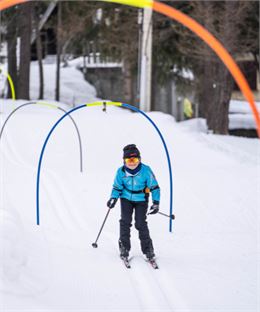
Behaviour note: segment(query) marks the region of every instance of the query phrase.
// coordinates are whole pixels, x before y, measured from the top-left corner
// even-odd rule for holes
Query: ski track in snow
[[[228,155],[233,159],[238,159],[240,162],[245,163],[249,163],[253,165],[254,166],[256,166],[258,161],[259,161],[259,148],[256,155],[252,155],[247,152],[235,147],[225,142],[216,136],[212,135],[201,135],[199,139],[202,141],[200,142],[205,142],[209,146],[217,151],[221,151],[227,154]]]
[[[134,255],[129,257],[130,261],[131,269],[125,268],[123,263],[120,263],[128,275],[139,302],[142,311],[174,311],[171,298],[174,298],[175,302],[179,300],[176,290],[169,284],[170,288],[163,288],[160,283],[158,277],[164,272],[162,271],[159,264],[159,270],[153,269],[149,263],[146,263],[144,257],[139,255]],[[115,239],[110,238],[115,247],[115,253],[119,254],[118,247],[115,243]],[[122,261],[119,257],[119,261],[122,262]],[[145,275],[145,278],[140,278]],[[170,297],[168,292],[168,291],[170,291]]]
[[[11,227],[13,232],[6,232],[7,236],[4,236],[5,244],[2,251],[5,255],[6,260],[2,270],[3,287],[2,292],[9,294],[16,294],[19,296],[29,296],[39,295],[47,289],[48,282],[41,273],[31,269],[36,265],[37,258],[35,254],[31,254],[31,251],[28,249],[30,245],[34,247],[37,252],[38,248],[34,245],[35,239],[28,238],[28,232],[24,227],[21,216],[21,211],[15,208],[15,203],[10,203],[6,209],[5,205],[4,196],[2,199],[0,213],[2,213],[0,220],[4,230]],[[0,150],[1,154],[1,173],[4,168],[4,164],[8,162],[15,168],[22,168],[23,173],[33,168],[23,160],[14,145],[13,138],[5,133],[2,139]],[[41,255],[41,259],[46,261],[44,266],[47,273],[49,264],[48,251],[46,248],[44,236],[35,233],[38,240],[42,243],[41,246],[42,250],[38,250]],[[17,236],[15,241],[14,241],[11,233]],[[16,201],[13,192],[12,201]],[[21,244],[16,241],[26,240]],[[11,283],[17,282],[16,288]],[[16,169],[15,175],[19,174]],[[12,245],[11,249],[7,245]],[[4,179],[4,175],[0,176]],[[17,263],[12,263],[13,260]],[[46,252],[44,255],[42,251]]]
[[[154,272],[150,272],[152,268],[142,260],[129,272],[125,272],[125,275],[129,276],[129,278],[131,285],[140,305],[140,311],[172,311],[167,298],[157,282],[153,277]],[[79,219],[75,219],[69,208],[72,206],[72,202],[68,196],[66,191],[62,185],[62,180],[57,177],[54,172],[47,172],[41,180],[41,192],[42,192],[52,208],[51,212],[54,216],[63,230],[66,231],[70,231],[76,228],[84,229]],[[15,164],[27,169],[28,170],[32,170],[33,168],[21,158],[9,136],[5,137],[5,156],[8,156],[9,161],[11,161]],[[146,279],[143,280],[139,277],[144,274],[144,269],[147,273]],[[116,254],[119,251],[115,250]],[[156,296],[153,295],[156,291]],[[121,263],[117,264],[121,266]],[[149,281],[147,279],[149,275]]]
[[[229,286],[237,279],[231,274],[225,277],[225,273],[216,263],[203,270],[203,262],[197,262],[197,252],[202,252],[201,258],[212,260],[212,255],[202,248],[193,247],[192,233],[187,232],[189,227],[191,231],[195,229],[194,223],[199,222],[199,217],[187,206],[191,206],[205,217],[205,222],[212,222],[212,214],[218,216],[218,197],[208,210],[208,197],[201,197],[199,185],[196,185],[198,169],[191,163],[181,169],[174,168],[174,178],[183,176],[174,187],[183,197],[183,201],[178,197],[176,232],[174,240],[165,233],[159,225],[167,225],[167,221],[157,216],[158,228],[154,227],[155,218],[150,220],[155,242],[161,240],[162,244],[158,250],[158,260],[159,270],[155,270],[142,258],[138,240],[133,240],[133,258],[131,262],[131,269],[126,269],[118,255],[117,237],[115,230],[118,226],[115,214],[110,217],[101,235],[99,248],[95,249],[91,247],[106,212],[106,207],[100,207],[99,203],[104,202],[109,194],[101,194],[95,187],[85,188],[91,178],[103,191],[103,184],[99,185],[98,174],[88,170],[88,159],[86,172],[81,175],[78,171],[78,163],[72,168],[62,171],[62,167],[70,164],[66,149],[62,150],[53,143],[48,146],[48,154],[44,157],[41,177],[40,200],[41,227],[36,226],[35,206],[36,166],[40,152],[35,150],[34,141],[37,136],[25,137],[24,143],[19,142],[20,136],[16,137],[13,131],[6,128],[0,148],[1,168],[6,176],[1,175],[1,192],[6,191],[0,213],[3,224],[5,244],[1,254],[3,258],[1,274],[0,295],[4,300],[4,311],[25,311],[29,309],[45,311],[105,311],[189,312],[214,311],[215,307],[200,302],[196,295],[204,293],[204,285],[198,285],[193,298],[189,286],[185,284],[185,270],[194,274],[191,278],[191,286],[195,283],[198,274],[207,286],[209,274],[217,285],[208,284],[211,289],[221,290],[221,284],[224,279]],[[189,157],[186,152],[186,146],[195,146],[203,149],[203,153],[210,151],[210,155],[216,154],[223,163],[223,170],[235,159],[234,167],[243,169],[245,164],[251,168],[256,167],[258,158],[225,142],[220,137],[192,134],[171,124],[167,116],[150,114],[158,120],[162,132],[166,134],[167,142],[175,142],[169,145],[170,154],[175,155],[174,164],[183,158],[184,163]],[[238,219],[243,229],[247,227],[255,228],[254,218],[255,214],[253,210],[247,211],[244,207],[252,203],[252,198],[256,193],[251,187],[251,181],[234,181],[248,191],[243,196],[231,188],[232,198],[226,197],[229,207],[234,206],[244,219]],[[214,240],[217,250],[226,249],[221,245],[219,233],[223,230],[227,231],[232,214],[227,212],[227,216],[212,228],[211,239],[203,242],[205,247]],[[253,305],[247,304],[252,296],[253,283],[248,291],[243,287],[244,301],[241,301],[241,312],[256,312]],[[222,312],[239,311],[238,304],[231,305],[223,290],[221,297],[224,303],[215,309]],[[239,242],[234,241],[234,250],[244,271],[249,263],[254,263],[253,259],[246,263],[239,253]],[[197,239],[203,234],[209,234],[210,228],[205,224],[194,235]],[[130,132],[126,128],[126,133],[122,132],[117,136],[121,146]],[[238,286],[242,287],[243,278],[247,282],[247,274],[242,271]],[[146,131],[144,139],[146,144],[155,138]],[[102,115],[100,119],[104,126],[110,122],[109,117]],[[105,184],[112,183],[113,175],[104,175]],[[5,182],[16,178],[13,191]],[[23,146],[28,148],[28,141],[33,151],[28,154],[28,150],[18,150]],[[133,122],[129,114],[121,124]],[[16,189],[23,176],[25,180],[20,190]],[[225,173],[227,180],[231,180],[233,171]],[[141,124],[136,117],[135,125],[138,130]],[[231,269],[240,274],[238,264]],[[78,151],[73,151],[73,158],[78,159]],[[233,239],[232,231],[227,234],[227,239]],[[52,159],[56,152],[59,156],[59,161]],[[216,171],[217,180],[222,177],[221,172]],[[196,262],[192,265],[188,257],[193,257]],[[46,130],[42,129],[39,133],[44,137]],[[130,141],[135,140],[139,137],[134,134]],[[230,292],[238,301],[239,295]],[[91,124],[91,117],[83,121]],[[250,245],[244,252],[251,253]],[[22,205],[15,206],[17,198]],[[96,139],[100,143],[100,136],[97,132]],[[252,238],[249,231],[244,237]],[[103,144],[109,146],[105,136]],[[168,178],[166,173],[164,178],[162,186]],[[95,206],[95,199],[102,196]],[[228,256],[223,255],[224,261],[228,261]],[[213,293],[209,300],[216,300]],[[198,151],[194,151],[193,157],[197,157]],[[219,184],[221,192],[227,196],[224,191]],[[30,186],[34,191],[27,193]],[[186,178],[186,168],[190,176]],[[168,201],[168,195],[162,194]],[[185,194],[189,194],[189,198],[184,198]],[[238,229],[233,225],[233,232]],[[168,250],[173,243],[173,250]],[[224,267],[231,265],[224,262]],[[96,153],[97,161],[101,162]],[[184,263],[179,261],[182,256]],[[119,128],[120,121],[116,119]],[[93,157],[89,152],[87,157]],[[212,190],[208,188],[209,196]],[[66,137],[68,141],[73,139]],[[24,157],[30,155],[29,159]]]

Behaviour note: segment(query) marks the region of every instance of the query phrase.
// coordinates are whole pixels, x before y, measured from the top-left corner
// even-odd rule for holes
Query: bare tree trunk
[[[15,15],[15,10],[17,9],[11,8],[12,12],[13,12],[13,16],[7,24],[7,45],[8,65],[8,72],[10,75],[12,79],[15,89],[16,91],[17,83],[17,58],[16,54],[17,44],[17,27]],[[8,84],[8,98],[12,98],[12,94],[10,86]]]
[[[58,11],[57,30],[57,60],[56,79],[56,85],[55,96],[55,100],[58,101],[60,100],[60,70],[61,52],[61,13],[61,2],[59,2],[58,5]]]
[[[42,48],[42,44],[41,37],[39,31],[38,32],[36,40],[37,56],[39,67],[39,80],[40,84],[39,89],[39,99],[43,99],[44,97],[44,80],[43,63]]]
[[[213,61],[204,63],[204,69],[202,77],[201,76],[200,87],[201,87],[199,99],[200,107],[200,116],[206,118],[208,129],[213,131],[213,133],[220,134],[228,134],[228,124],[229,100],[230,102],[233,86],[233,80],[229,72],[225,66],[218,60]]]
[[[213,102],[215,107],[214,112],[208,112],[210,113],[207,118],[207,122],[210,129],[212,129],[214,133],[219,134],[228,134],[228,127],[229,121],[228,117],[229,111],[229,100],[230,102],[233,86],[233,79],[228,70],[219,59],[215,64],[215,76],[218,83],[216,86],[215,91],[213,95],[214,100]],[[234,50],[235,45],[234,38],[236,35],[237,30],[236,23],[230,23],[230,16],[235,12],[239,5],[236,1],[225,1],[224,10],[224,22],[222,26],[223,28],[222,32],[223,36],[222,40],[224,45],[228,46],[230,51]],[[214,113],[215,117],[212,117]]]
[[[211,130],[216,134],[224,134],[224,135],[228,134],[228,127],[229,119],[228,121],[229,103],[233,87],[233,80],[229,72],[220,61],[213,63],[211,65],[214,71],[215,83],[214,81],[212,87],[211,92],[211,98],[209,103],[206,117],[209,130]]]
[[[208,128],[216,134],[228,134],[228,127],[229,121],[228,117],[229,109],[229,100],[230,102],[233,86],[233,79],[228,70],[218,58],[214,54],[208,59],[210,60],[204,62],[204,72],[202,78],[203,83],[202,87],[204,91],[201,90],[201,109],[207,121]],[[234,1],[225,1],[223,9],[224,19],[223,24],[218,27],[222,27],[222,40],[224,45],[228,46],[230,51],[232,51],[234,47],[233,37],[236,30],[236,26],[234,23],[230,23],[230,17],[235,11],[237,3]],[[210,30],[214,21],[206,19],[206,27]],[[205,2],[204,4],[211,13],[212,11],[213,3]]]
[[[200,60],[198,65],[200,73],[197,83],[199,98],[199,106],[200,116],[207,119],[208,117],[209,106],[212,105],[214,106],[212,95],[214,84],[214,70],[212,65],[212,59],[208,53],[208,48],[204,46],[202,48],[202,52],[206,56],[201,60]],[[205,28],[209,30],[212,28],[212,18],[214,15],[213,10],[213,6],[214,6],[213,2],[207,1],[203,1],[198,3],[197,4],[197,8],[200,13],[203,14]]]
[[[212,65],[210,61],[205,59],[201,64],[199,79],[197,83],[198,92],[199,112],[199,116],[203,118],[207,118],[209,105],[212,100],[212,90],[214,83],[212,67]]]
[[[21,39],[20,48],[20,62],[19,67],[18,90],[18,98],[23,99],[29,99],[30,74],[31,49],[31,42],[32,20],[32,3],[25,3],[20,6],[19,23],[20,35]]]
[[[37,56],[39,67],[39,99],[43,99],[44,97],[44,81],[43,62],[43,56],[42,49],[43,49],[42,45],[41,34],[39,28],[39,22],[40,20],[36,10],[37,7],[35,5],[35,11],[36,29],[36,46]]]

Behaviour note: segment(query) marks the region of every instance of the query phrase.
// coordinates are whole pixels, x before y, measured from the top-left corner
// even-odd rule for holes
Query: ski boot
[[[151,264],[151,266],[155,269],[159,269],[158,265],[155,259],[155,256],[153,248],[150,249],[150,250],[146,252],[145,257],[146,255],[146,261]]]
[[[146,248],[144,251],[145,256],[147,260],[151,260],[155,258],[154,250],[152,242],[150,242],[150,243]]]
[[[129,251],[125,248],[120,240],[119,239],[119,244],[120,258],[123,259],[128,259],[129,255]]]
[[[154,250],[152,249],[148,251],[145,253],[145,255],[147,260],[149,260],[149,261],[154,259],[155,257]]]

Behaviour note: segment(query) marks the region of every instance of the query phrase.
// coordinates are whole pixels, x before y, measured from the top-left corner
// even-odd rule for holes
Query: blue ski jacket
[[[160,188],[156,179],[150,167],[142,163],[140,171],[133,175],[126,171],[124,166],[120,167],[117,171],[116,176],[114,180],[113,187],[111,195],[112,198],[125,198],[131,201],[144,201],[148,200],[149,193],[147,193],[147,187],[152,195],[152,200],[159,203],[160,199]]]

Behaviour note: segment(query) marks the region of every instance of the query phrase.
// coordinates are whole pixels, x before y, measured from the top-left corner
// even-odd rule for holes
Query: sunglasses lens
[[[133,158],[125,158],[125,162],[127,163],[131,163],[135,164],[139,162],[139,158],[135,157],[131,157]]]

